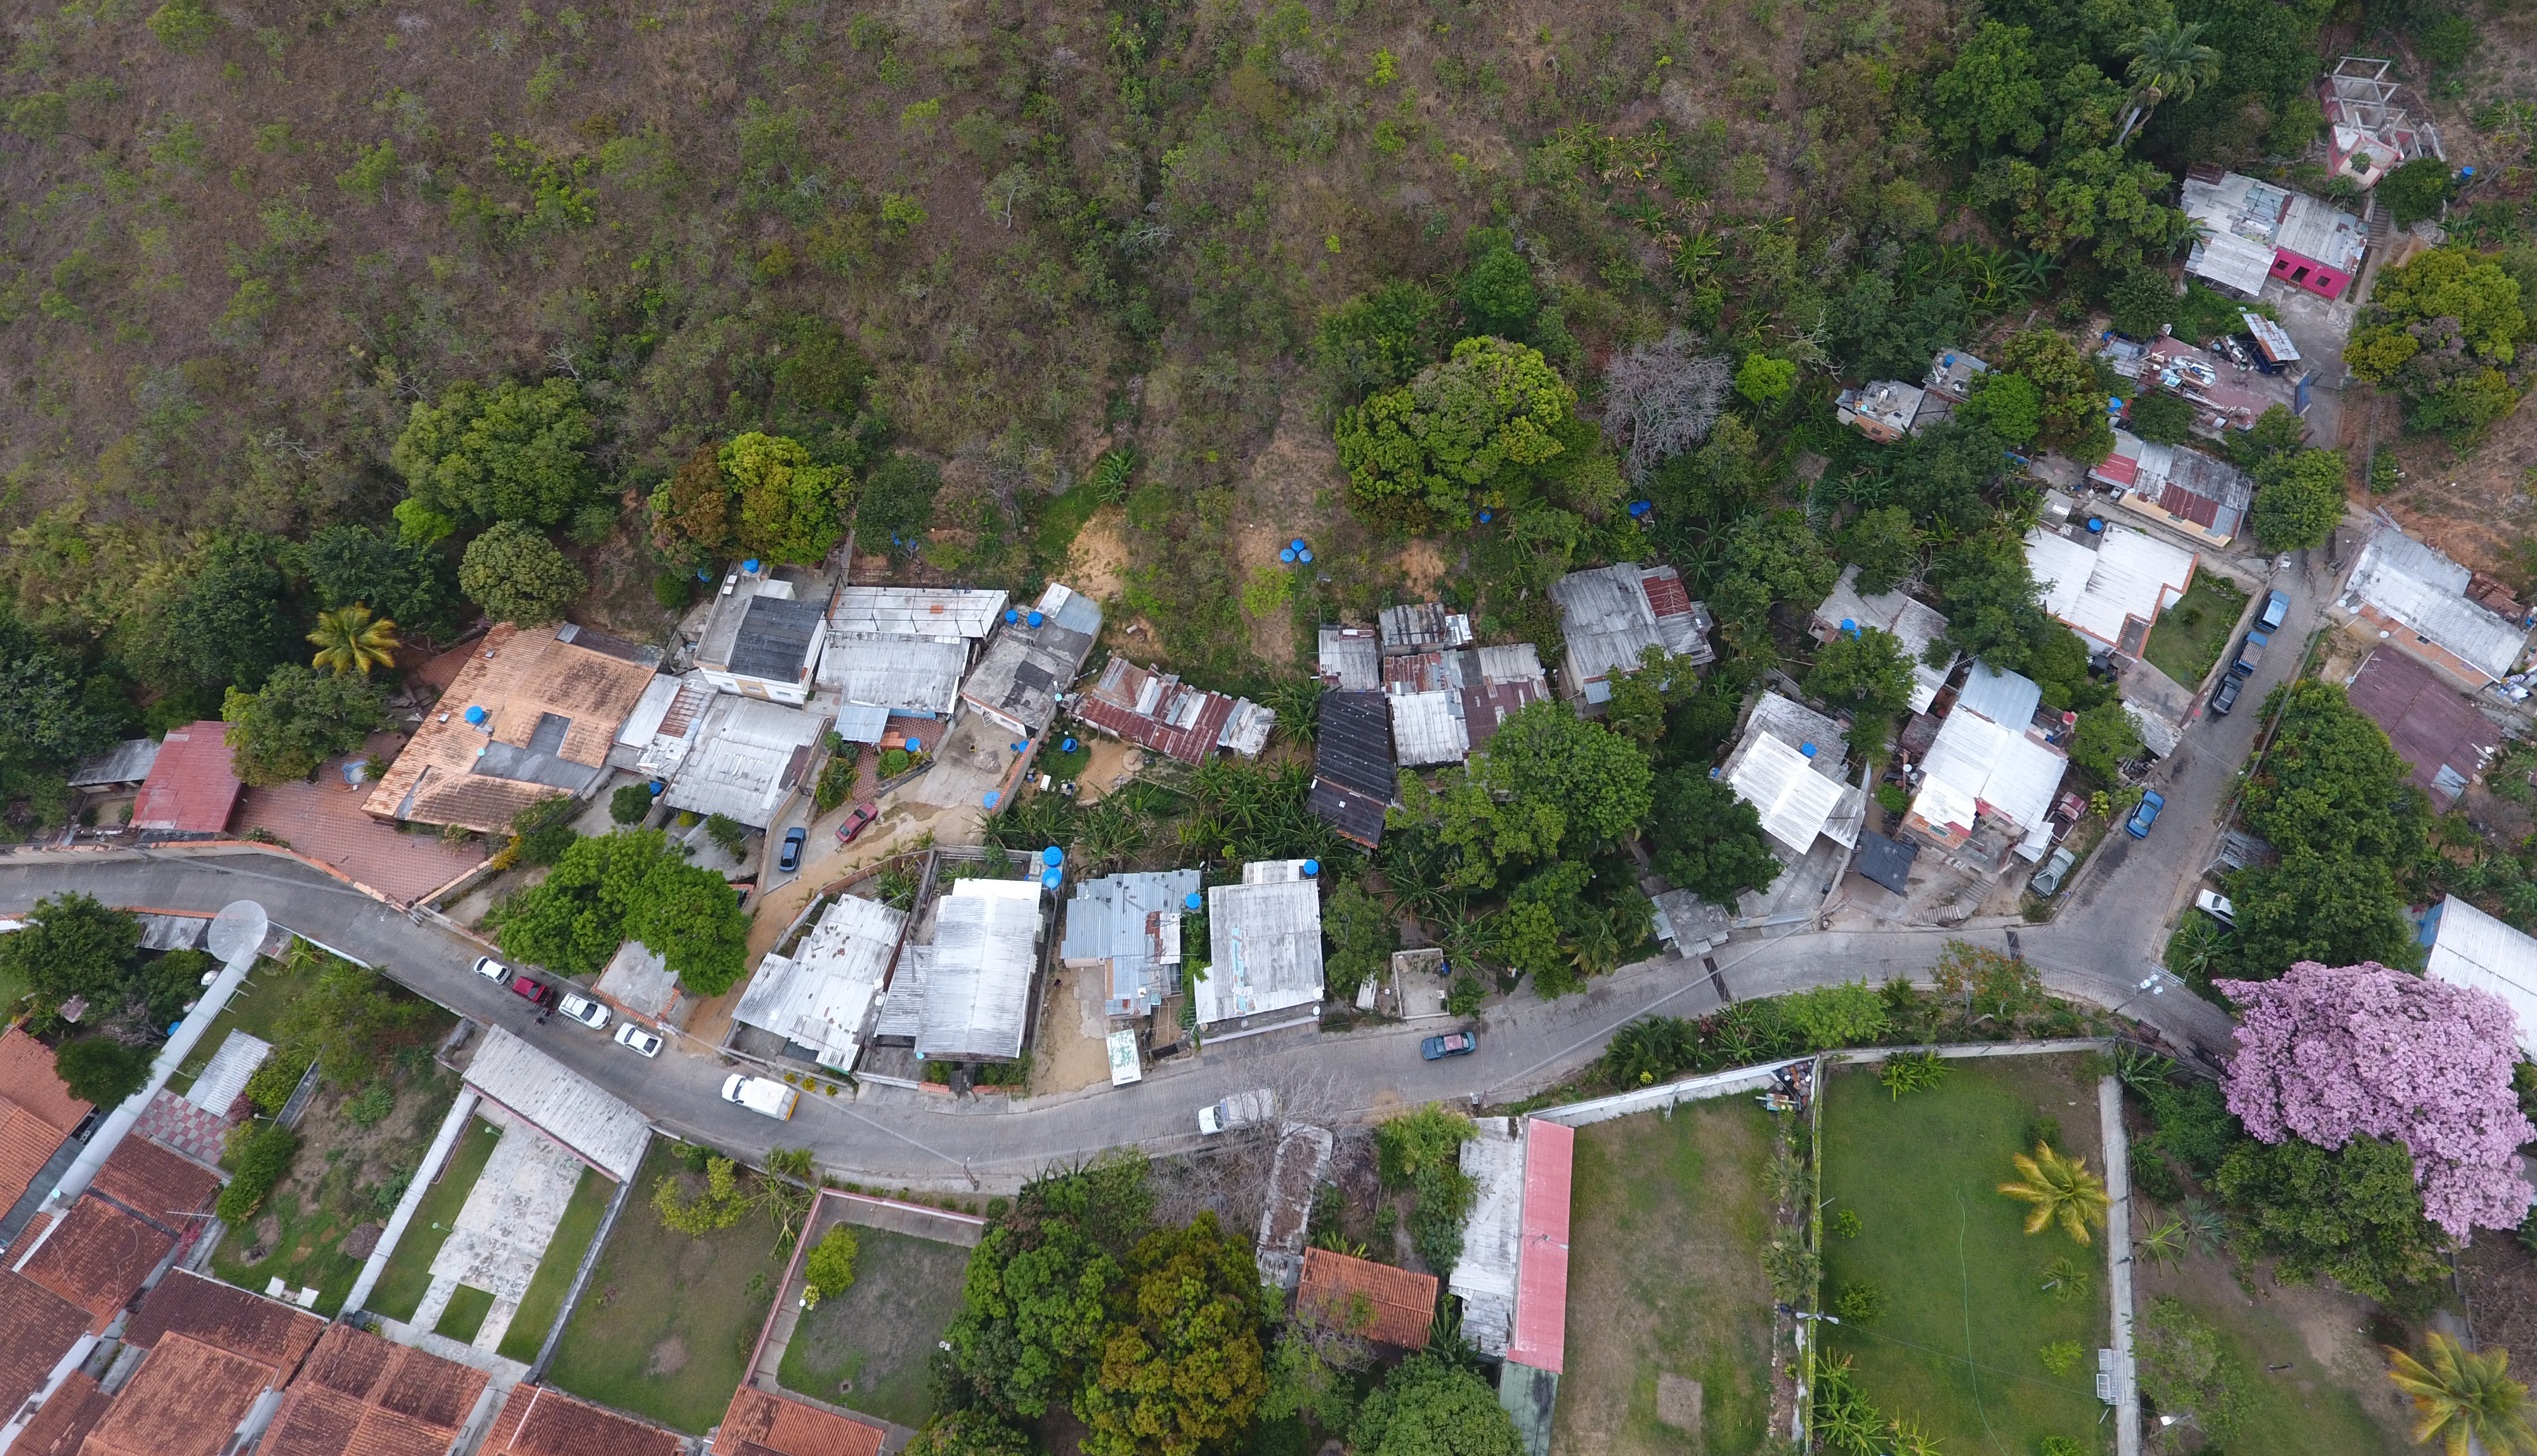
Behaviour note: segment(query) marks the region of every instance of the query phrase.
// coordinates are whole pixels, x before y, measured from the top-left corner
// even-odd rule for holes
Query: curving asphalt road
[[[1628,967],[1557,1002],[1522,995],[1485,1012],[1477,1053],[1429,1064],[1415,1050],[1424,1024],[1324,1036],[1308,1028],[1220,1043],[1151,1072],[1142,1083],[1010,1103],[994,1096],[957,1099],[873,1085],[850,1097],[807,1100],[791,1124],[779,1126],[718,1098],[726,1067],[708,1046],[648,1061],[568,1021],[537,1026],[526,1003],[467,969],[482,947],[432,918],[404,915],[294,859],[257,851],[19,852],[0,862],[0,912],[20,911],[46,895],[75,889],[127,908],[210,913],[240,897],[261,901],[276,921],[373,965],[424,996],[480,1022],[507,1027],[640,1108],[670,1133],[758,1155],[771,1145],[810,1146],[825,1171],[863,1182],[1005,1191],[1045,1167],[1123,1145],[1164,1154],[1196,1144],[1195,1110],[1231,1093],[1268,1085],[1337,1119],[1437,1100],[1511,1101],[1556,1083],[1594,1058],[1616,1028],[1649,1011],[1695,1016],[1740,1000],[1863,979],[1922,980],[1953,931],[1810,931],[1728,945],[1707,964],[1668,956]],[[2230,1018],[2169,980],[2158,993],[2140,988],[2208,859],[2222,806],[2261,725],[2255,711],[2193,725],[2180,751],[2154,776],[2170,805],[2147,841],[2114,834],[2085,867],[2053,923],[2016,929],[2017,946],[2055,993],[2114,1009],[2211,1058],[2229,1046]],[[2304,642],[2315,619],[2316,586],[2297,567],[2281,581],[2295,595],[2284,642]],[[2273,652],[2244,697],[2250,709],[2296,666],[2296,652]],[[1960,936],[2005,945],[1998,930]]]

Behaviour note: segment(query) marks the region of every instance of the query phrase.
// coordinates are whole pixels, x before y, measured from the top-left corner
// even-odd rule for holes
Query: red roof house
[[[231,751],[225,739],[227,724],[205,720],[168,732],[136,800],[131,825],[138,830],[215,835],[225,831],[243,786],[233,771]]]
[[[1310,1311],[1325,1324],[1380,1344],[1414,1350],[1426,1344],[1435,1310],[1439,1281],[1434,1277],[1316,1247],[1305,1251],[1297,1298],[1297,1309]]]
[[[669,1431],[583,1402],[553,1388],[523,1383],[512,1388],[478,1456],[585,1456],[591,1452],[608,1456],[683,1456],[685,1440]]]
[[[737,1392],[717,1432],[710,1456],[878,1456],[886,1432],[880,1428],[803,1403],[743,1385]]]
[[[0,1034],[0,1214],[26,1195],[42,1169],[94,1108],[71,1095],[56,1072],[52,1050],[14,1027]]]
[[[1564,1369],[1565,1310],[1568,1281],[1571,1183],[1575,1129],[1534,1118],[1526,1120],[1525,1187],[1513,1341],[1508,1351],[1509,1361],[1557,1373]]]

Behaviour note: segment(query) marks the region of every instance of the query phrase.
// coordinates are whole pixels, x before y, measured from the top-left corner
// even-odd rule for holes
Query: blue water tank
[[[2091,517],[2086,521],[2086,530],[2093,534],[2102,532],[2105,528],[2105,524],[2101,518]]]
[[[1493,519],[1493,511],[1486,509],[1482,509],[1479,514],[1478,519],[1481,524],[1489,524]]]
[[[1644,500],[1633,501],[1628,508],[1629,514],[1633,519],[1645,517],[1653,508],[1652,502]]]
[[[473,726],[483,726],[488,720],[487,711],[480,706],[471,706],[464,711],[464,721]]]
[[[1817,752],[1816,745],[1810,741],[1800,743],[1799,750],[1802,756],[1810,759],[1816,756]]]
[[[1052,868],[1045,871],[1042,876],[1041,881],[1044,887],[1051,890],[1056,890],[1061,886],[1063,878],[1062,870]]]
[[[761,561],[756,558],[749,558],[744,561],[742,569],[745,573],[755,575],[760,571]]]
[[[1854,618],[1843,618],[1839,625],[1841,631],[1845,633],[1854,633],[1857,629],[1857,624]]]
[[[1062,864],[1064,860],[1064,851],[1060,848],[1053,845],[1044,849],[1041,853],[1041,858],[1043,863],[1048,866],[1057,866]]]
[[[1317,876],[1320,868],[1319,860],[1309,858],[1304,861],[1303,872],[1307,877]]]
[[[983,803],[985,807],[994,808],[1001,799],[1001,791],[987,791],[983,796]]]
[[[1065,753],[1071,754],[1076,751],[1078,747],[1078,742],[1075,738],[1069,736],[1062,740],[1061,751]]]
[[[1952,367],[1956,361],[1956,356],[1951,353],[1942,354],[1942,362],[1945,367]]]
[[[1308,548],[1300,548],[1296,554],[1296,558],[1300,563],[1309,564],[1314,560],[1313,552]]]
[[[696,580],[701,583],[708,584],[712,583],[714,579],[713,571],[706,568],[699,568],[695,573]]]
[[[922,739],[911,737],[906,740],[906,751],[912,754],[922,752]]]
[[[1010,746],[1012,751],[1018,753],[1027,749],[1029,745],[1027,740],[1016,740]]]
[[[1035,630],[1044,624],[1045,616],[1041,611],[1034,609],[1027,614],[1027,625]]]
[[[658,798],[666,790],[666,781],[655,779],[648,784],[648,791],[653,797]]]
[[[1300,553],[1306,549],[1307,544],[1304,538],[1296,538],[1291,540],[1290,547]]]
[[[1005,622],[1011,623],[1018,621],[1020,617],[1019,611],[1013,608],[1008,607],[1003,614]]]
[[[1186,895],[1184,902],[1185,910],[1189,912],[1198,912],[1203,908],[1203,899],[1199,893],[1193,892]]]
[[[1296,561],[1296,552],[1292,546],[1281,548],[1279,555],[1280,563],[1291,564]]]

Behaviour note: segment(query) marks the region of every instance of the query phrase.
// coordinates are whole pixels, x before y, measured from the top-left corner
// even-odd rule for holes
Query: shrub
[[[248,1098],[255,1107],[268,1114],[278,1113],[286,1105],[307,1070],[309,1060],[278,1053],[268,1056],[251,1076],[245,1090]]]
[[[1887,1309],[1890,1298],[1880,1286],[1866,1280],[1846,1285],[1836,1302],[1835,1311],[1845,1322],[1867,1323],[1880,1319]]]
[[[396,1105],[394,1085],[383,1078],[369,1083],[361,1091],[346,1101],[341,1109],[344,1116],[358,1127],[365,1129],[375,1127],[392,1113]]]
[[[2173,445],[2185,441],[2189,436],[2196,411],[2190,403],[2179,397],[2152,393],[2135,398],[2130,409],[2130,430],[2147,442]]]
[[[1880,1070],[1879,1079],[1895,1101],[1904,1093],[1932,1089],[1943,1081],[1950,1070],[1946,1060],[1933,1050],[1894,1053],[1886,1058]]]
[[[506,520],[487,531],[468,545],[461,559],[459,579],[462,592],[495,619],[532,627],[560,621],[566,607],[589,588],[586,576],[534,526]]]
[[[814,1307],[821,1300],[842,1294],[852,1286],[857,1276],[858,1240],[851,1227],[839,1222],[807,1254],[805,1261],[805,1307]]]
[[[217,1216],[232,1228],[244,1228],[287,1173],[300,1142],[296,1133],[275,1121],[248,1121],[229,1134],[225,1160],[234,1172],[231,1182],[221,1192],[216,1207]]]
[[[1888,1013],[1876,988],[1861,981],[1790,994],[1782,1000],[1782,1013],[1793,1031],[1803,1038],[1808,1050],[1871,1044],[1888,1029]]]
[[[715,844],[735,858],[743,857],[746,846],[747,831],[739,822],[723,814],[715,813],[705,820],[706,834]]]
[[[1856,1238],[1862,1231],[1862,1223],[1855,1210],[1844,1209],[1838,1211],[1831,1222],[1832,1231],[1839,1236],[1846,1238]]]
[[[727,1229],[740,1222],[748,1213],[752,1203],[739,1185],[737,1165],[730,1159],[708,1156],[703,1170],[707,1186],[692,1200],[685,1199],[675,1176],[664,1175],[657,1185],[651,1204],[667,1228],[693,1237]]]
[[[203,0],[168,0],[146,19],[146,24],[159,40],[169,49],[180,53],[191,53],[200,49],[220,28],[221,22],[213,8]]]
[[[1758,353],[1747,355],[1737,370],[1733,380],[1735,391],[1756,406],[1768,411],[1785,400],[1793,388],[1798,367],[1791,361]]]
[[[2078,1362],[2083,1353],[2078,1341],[2065,1339],[2049,1343],[2041,1347],[2038,1352],[2041,1362],[2049,1374],[2057,1377],[2066,1375]],[[2050,1442],[2066,1438],[2054,1437],[2047,1439],[2048,1451]]]
[[[651,811],[655,800],[648,784],[630,784],[619,787],[613,792],[610,803],[610,815],[613,822],[619,825],[635,825],[643,821]]]

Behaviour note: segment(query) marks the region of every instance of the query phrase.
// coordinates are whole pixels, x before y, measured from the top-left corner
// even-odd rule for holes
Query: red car
[[[877,801],[866,801],[853,809],[848,818],[837,830],[837,842],[841,845],[849,843],[866,827],[878,817]]]
[[[550,1002],[553,995],[553,988],[531,977],[519,976],[510,982],[510,990],[535,1005],[544,1006]]]

